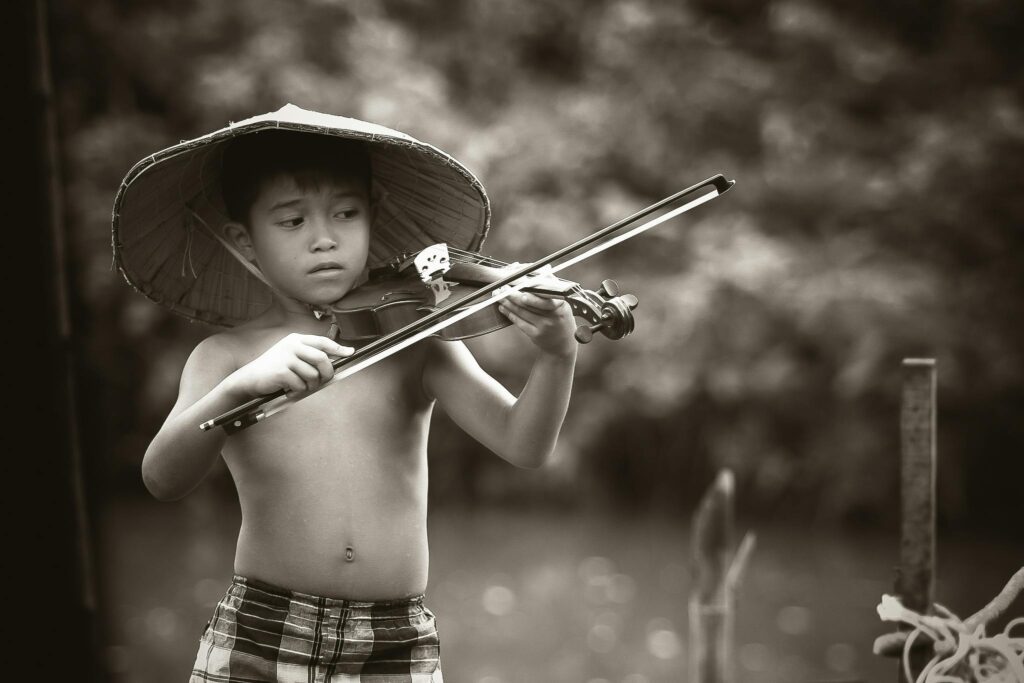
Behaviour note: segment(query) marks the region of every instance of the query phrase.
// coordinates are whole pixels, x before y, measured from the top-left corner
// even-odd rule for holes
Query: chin
[[[340,287],[333,287],[315,292],[309,294],[304,301],[310,304],[320,306],[326,306],[334,303],[345,296],[352,290],[352,285]]]

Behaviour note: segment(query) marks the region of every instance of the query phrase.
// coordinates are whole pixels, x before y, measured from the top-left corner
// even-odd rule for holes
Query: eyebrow
[[[301,199],[292,199],[278,202],[271,206],[269,210],[273,211],[284,208],[289,208],[297,205],[301,203]]]
[[[333,199],[353,197],[357,198],[361,197],[363,193],[358,190],[354,189],[340,189],[331,194],[331,198]]]
[[[284,200],[276,203],[271,206],[269,210],[272,211],[285,208],[290,208],[301,204],[302,198],[293,198],[295,199]],[[339,190],[331,195],[332,200],[342,199],[352,197],[359,198],[363,195],[356,190]]]

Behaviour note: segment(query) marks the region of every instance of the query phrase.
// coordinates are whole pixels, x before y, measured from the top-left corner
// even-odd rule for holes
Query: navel
[[[345,551],[345,559],[348,563],[354,561],[355,555],[354,548],[351,546],[346,546]]]

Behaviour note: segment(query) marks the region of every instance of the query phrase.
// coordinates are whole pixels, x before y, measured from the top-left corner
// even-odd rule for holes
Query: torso
[[[421,377],[429,342],[412,347],[292,404],[289,409],[228,438],[222,453],[236,484],[243,516],[235,558],[235,573],[297,591],[323,596],[367,600],[397,599],[422,593],[426,587],[428,564],[426,523],[427,483],[426,444],[432,402],[423,392]],[[285,335],[287,330],[256,329],[229,332],[239,365],[249,362]]]

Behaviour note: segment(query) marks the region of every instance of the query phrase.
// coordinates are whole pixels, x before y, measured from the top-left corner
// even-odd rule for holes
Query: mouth
[[[325,273],[336,272],[342,270],[343,266],[336,262],[331,261],[329,262],[324,262],[316,265],[309,271],[310,273],[327,272]]]

